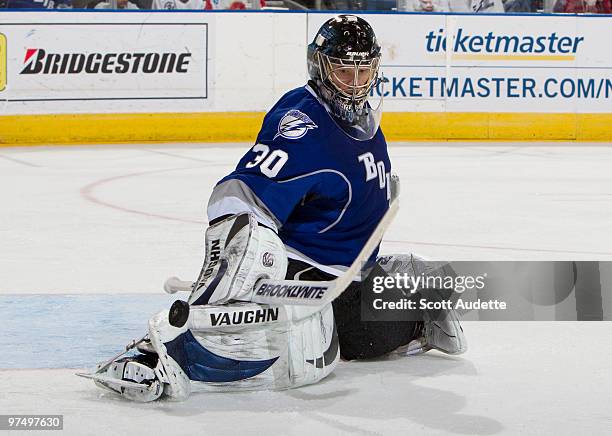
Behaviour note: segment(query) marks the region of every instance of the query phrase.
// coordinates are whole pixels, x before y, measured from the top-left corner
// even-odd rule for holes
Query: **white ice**
[[[92,383],[74,376],[75,369],[36,369],[0,370],[0,414],[54,413],[65,415],[65,434],[136,434],[146,429],[164,434],[609,434],[612,427],[611,323],[564,322],[468,322],[464,325],[471,350],[461,357],[449,357],[433,352],[420,357],[341,363],[333,375],[321,384],[293,391],[232,394],[195,394],[186,403],[133,404],[97,390]],[[202,264],[206,201],[215,182],[232,169],[248,144],[134,145],[0,148],[0,296],[43,294],[144,294],[161,293],[161,285],[168,276],[194,277]],[[384,240],[382,252],[414,252],[436,259],[612,260],[612,144],[550,143],[429,143],[391,145],[393,168],[402,178],[401,212]]]

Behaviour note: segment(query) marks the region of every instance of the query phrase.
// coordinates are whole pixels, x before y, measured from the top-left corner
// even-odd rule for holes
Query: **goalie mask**
[[[372,90],[380,81],[378,74],[381,50],[372,28],[364,19],[351,15],[339,15],[324,23],[309,46],[307,55],[309,74],[319,93],[339,126],[352,137],[359,140],[371,139],[378,129],[382,106],[382,99],[376,104],[368,99]]]

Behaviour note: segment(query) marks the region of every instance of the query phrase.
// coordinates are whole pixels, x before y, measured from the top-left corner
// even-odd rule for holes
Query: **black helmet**
[[[308,47],[307,57],[309,74],[311,79],[316,85],[320,95],[329,106],[333,114],[343,120],[350,122],[356,117],[360,116],[366,106],[367,99],[372,87],[377,84],[381,50],[371,26],[362,18],[352,15],[340,15],[325,22],[318,31],[313,41]]]

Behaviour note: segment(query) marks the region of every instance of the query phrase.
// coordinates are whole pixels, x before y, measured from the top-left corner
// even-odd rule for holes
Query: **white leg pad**
[[[339,348],[331,304],[321,309],[263,305],[252,303],[237,303],[223,306],[192,306],[189,321],[185,326],[178,328],[169,324],[167,311],[161,312],[151,319],[149,333],[166,372],[166,380],[173,391],[169,395],[184,398],[190,390],[209,391],[270,390],[286,389],[314,383],[331,374],[339,359]]]

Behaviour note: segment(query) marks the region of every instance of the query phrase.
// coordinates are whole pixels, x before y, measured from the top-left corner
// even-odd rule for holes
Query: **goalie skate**
[[[140,402],[148,402],[156,400],[163,395],[172,399],[179,400],[186,398],[190,391],[189,381],[175,362],[165,354],[165,349],[156,336],[159,332],[155,329],[151,332],[152,325],[150,320],[150,333],[139,340],[130,342],[121,353],[98,365],[93,373],[76,373],[77,376],[93,380],[98,387],[117,393],[129,400]],[[123,357],[127,353],[135,349],[143,354]]]
[[[163,394],[163,383],[160,379],[161,377],[159,365],[157,365],[157,356],[153,354],[122,358],[114,362],[104,369],[92,374],[84,373],[78,373],[77,375],[84,378],[92,379],[97,386],[119,394],[128,399],[139,402],[149,402],[157,399]]]
[[[432,349],[436,349],[446,354],[453,355],[464,354],[467,350],[467,344],[462,327],[453,309],[446,314],[445,320],[427,320],[421,325],[420,334],[408,344],[399,348],[397,353],[407,355],[415,355],[422,354]]]

